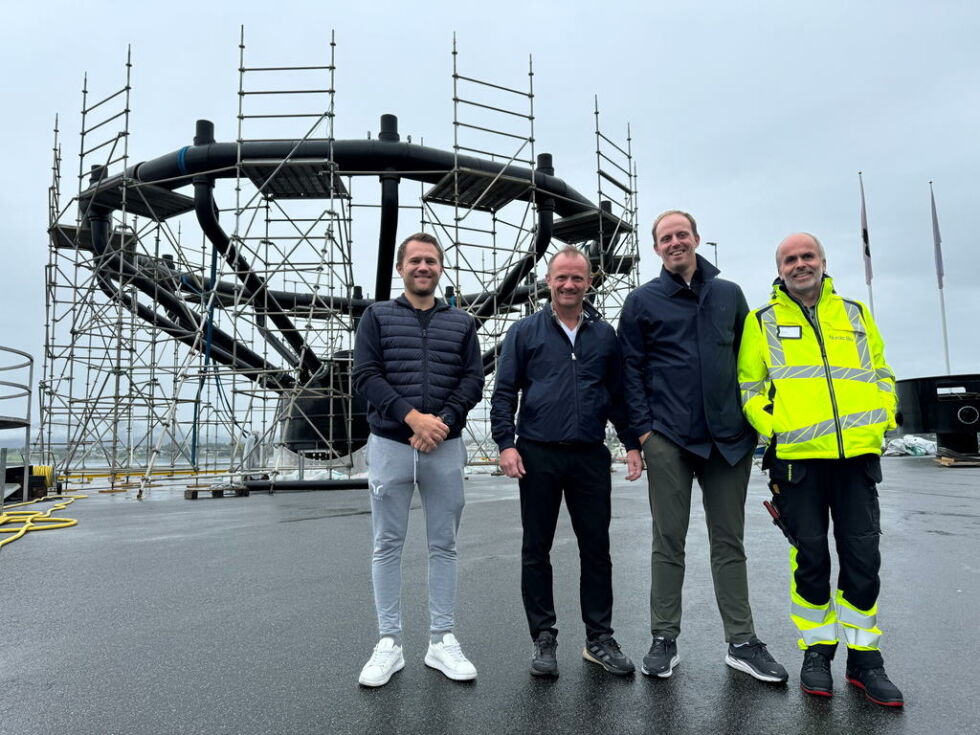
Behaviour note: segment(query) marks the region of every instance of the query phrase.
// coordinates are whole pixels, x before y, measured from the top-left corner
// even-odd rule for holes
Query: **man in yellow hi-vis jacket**
[[[903,695],[885,674],[879,644],[881,632],[877,625],[877,600],[880,586],[879,511],[876,483],[881,481],[880,456],[884,431],[895,426],[896,401],[894,375],[885,360],[882,338],[866,306],[838,295],[825,271],[826,255],[817,238],[804,232],[788,236],[775,251],[778,275],[770,302],[747,316],[737,363],[744,413],[752,425],[770,441],[765,460],[778,519],[791,544],[791,617],[800,632],[799,646],[805,651],[800,686],[809,695],[832,696],[831,663],[841,634],[847,647],[846,679],[862,689],[871,701],[886,706],[903,706]],[[830,595],[831,560],[828,545],[829,516],[833,518],[839,569],[836,594]]]

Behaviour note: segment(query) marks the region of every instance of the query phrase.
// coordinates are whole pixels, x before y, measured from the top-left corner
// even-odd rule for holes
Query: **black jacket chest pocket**
[[[711,311],[709,319],[711,324],[713,333],[717,339],[718,344],[724,346],[730,346],[734,343],[735,337],[735,315],[732,310],[724,308],[716,308]]]

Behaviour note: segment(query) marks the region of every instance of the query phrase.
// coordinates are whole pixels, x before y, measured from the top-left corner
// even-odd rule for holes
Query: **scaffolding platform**
[[[194,210],[194,198],[151,184],[136,184],[121,178],[101,182],[80,194],[79,199],[79,207],[83,211],[93,204],[113,210],[123,210],[159,222],[190,212]]]
[[[576,245],[584,242],[600,240],[604,234],[608,235],[617,232],[624,235],[633,233],[633,228],[623,220],[608,212],[597,210],[589,212],[584,212],[562,218],[554,223],[553,237],[568,244]]]
[[[620,255],[603,257],[598,255],[589,255],[589,259],[592,271],[597,272],[600,270],[607,274],[624,275],[629,275],[637,265],[639,258],[634,255]]]
[[[80,228],[72,225],[57,225],[49,228],[51,247],[57,249],[72,250],[76,249],[89,252],[94,252],[90,228],[84,226]],[[114,250],[126,250],[131,249],[135,238],[129,233],[116,229],[113,234],[110,248]]]
[[[336,166],[329,160],[318,161],[286,159],[288,160],[257,160],[243,161],[240,166],[241,171],[268,199],[350,199],[350,194],[336,170]]]
[[[435,185],[423,195],[423,200],[429,203],[454,205],[485,212],[495,212],[526,193],[530,188],[528,181],[464,168],[460,168],[447,174]]]

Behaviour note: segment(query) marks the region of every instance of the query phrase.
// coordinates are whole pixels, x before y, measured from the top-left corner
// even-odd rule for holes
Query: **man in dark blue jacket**
[[[414,490],[417,485],[424,509],[429,555],[430,642],[424,662],[454,680],[473,680],[477,670],[463,654],[453,632],[456,589],[456,536],[464,503],[463,476],[466,452],[461,435],[468,411],[481,399],[484,376],[475,323],[471,316],[436,299],[434,293],[443,269],[443,251],[434,237],[423,232],[408,237],[397,250],[396,269],[406,285],[404,294],[396,299],[373,303],[362,316],[355,339],[353,386],[367,401],[370,430],[366,451],[374,533],[372,572],[380,639],[358,680],[364,686],[382,686],[403,666],[400,601],[402,552]]]
[[[580,601],[587,637],[583,657],[617,675],[630,675],[635,667],[613,639],[611,565],[608,534],[611,515],[610,453],[605,445],[606,425],[611,418],[627,451],[628,479],[637,480],[643,468],[636,438],[629,430],[622,398],[621,357],[614,331],[584,299],[591,282],[589,261],[581,251],[568,246],[550,259],[547,277],[552,304],[514,324],[507,333],[498,363],[491,405],[492,433],[500,452],[500,466],[505,475],[519,480],[523,540],[522,545],[522,595],[533,645],[531,673],[537,676],[557,676],[555,615],[550,554],[563,493],[579,545],[581,564]],[[520,393],[520,411],[516,427],[514,421]]]
[[[718,278],[718,269],[695,252],[700,241],[693,216],[673,209],[658,216],[653,227],[654,249],[664,263],[660,276],[634,290],[626,299],[618,327],[624,360],[624,381],[631,428],[640,439],[646,464],[653,531],[652,553],[651,624],[653,643],[643,662],[642,673],[666,679],[679,661],[676,641],[681,629],[681,595],[693,480],[696,476],[701,489],[711,552],[712,576],[728,648],[725,663],[762,681],[783,683],[788,675],[756,636],[749,601],[743,540],[745,503],[752,455],[758,437],[743,418],[739,398],[736,363],[748,303],[737,284]]]

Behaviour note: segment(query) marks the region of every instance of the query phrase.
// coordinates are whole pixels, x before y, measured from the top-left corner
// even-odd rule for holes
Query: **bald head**
[[[815,235],[805,232],[791,234],[781,242],[776,251],[776,262],[778,270],[780,262],[780,254],[784,244],[793,241],[797,241],[801,238],[808,239],[816,247],[821,259],[825,261],[826,257],[824,248],[819,240]]]
[[[777,272],[784,284],[786,291],[795,299],[808,306],[813,306],[819,300],[826,263],[825,252],[820,242],[814,235],[807,233],[795,233],[784,239],[777,248],[776,253]]]

